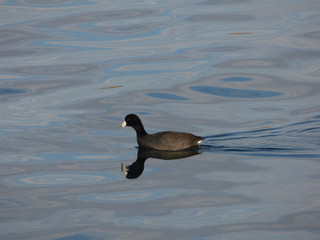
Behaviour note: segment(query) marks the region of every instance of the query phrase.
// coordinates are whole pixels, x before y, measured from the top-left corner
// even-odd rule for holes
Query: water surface
[[[87,240],[116,239],[184,239],[193,240],[216,239],[320,239],[320,197],[320,137],[320,59],[319,2],[314,0],[294,1],[109,1],[20,1],[2,1],[0,9],[0,109],[1,119],[0,152],[1,204],[0,239],[24,239]],[[149,133],[164,130],[188,131],[206,137],[201,148],[194,152],[171,154],[138,151],[134,131],[130,128],[120,129],[119,125],[128,112],[140,115]]]

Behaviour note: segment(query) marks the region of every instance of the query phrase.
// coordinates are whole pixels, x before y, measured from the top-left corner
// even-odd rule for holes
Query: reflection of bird
[[[167,131],[150,134],[146,132],[140,119],[136,114],[130,114],[125,117],[125,121],[121,125],[121,127],[130,126],[134,128],[136,132],[137,136],[137,141],[140,147],[142,147],[160,150],[175,151],[195,147],[197,147],[204,138],[199,136],[196,136],[190,133],[180,132]]]
[[[137,156],[137,160],[133,163],[130,165],[121,164],[121,169],[128,179],[132,179],[137,178],[141,175],[144,170],[144,165],[145,161],[149,158],[153,158],[166,160],[170,160],[186,158],[201,153],[196,149],[191,149],[180,151],[161,151],[152,149],[140,148],[138,150]]]

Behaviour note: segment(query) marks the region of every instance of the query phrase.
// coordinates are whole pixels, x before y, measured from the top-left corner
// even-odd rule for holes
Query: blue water
[[[248,240],[265,239],[320,240],[320,52],[320,2],[315,0],[251,1],[244,0],[212,1],[94,1],[88,0],[48,1],[12,0],[0,3],[0,128],[0,194],[0,239],[29,240],[176,239],[194,240],[223,239]],[[206,138],[200,149],[171,153],[138,150],[133,128],[118,128],[127,113],[135,113],[140,116],[148,132],[165,130],[188,131]]]

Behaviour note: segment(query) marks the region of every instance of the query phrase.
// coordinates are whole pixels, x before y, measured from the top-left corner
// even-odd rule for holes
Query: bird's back
[[[153,134],[146,135],[139,139],[138,138],[138,142],[139,146],[144,147],[160,150],[176,151],[179,150],[185,149],[198,146],[200,142],[205,138],[188,133],[183,132],[179,132],[165,131],[166,132],[161,132]]]

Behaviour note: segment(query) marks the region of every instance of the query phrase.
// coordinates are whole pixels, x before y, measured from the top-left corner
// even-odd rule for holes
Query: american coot
[[[136,114],[130,114],[125,117],[125,121],[121,125],[121,127],[130,126],[134,128],[136,132],[138,145],[141,147],[149,148],[159,150],[176,151],[194,147],[197,147],[204,138],[199,136],[196,136],[192,134],[183,132],[179,132],[167,131],[150,134],[146,132],[140,119]]]

